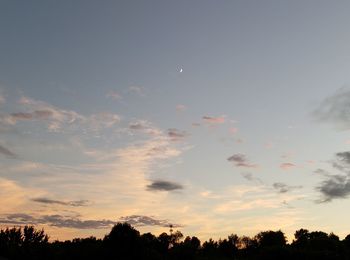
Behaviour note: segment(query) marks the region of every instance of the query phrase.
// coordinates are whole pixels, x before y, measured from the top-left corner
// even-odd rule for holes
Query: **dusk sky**
[[[35,0],[31,1],[1,0],[0,7],[0,227],[33,224],[47,232],[52,240],[91,236],[103,237],[118,221],[127,221],[142,232],[167,233],[171,224],[186,235],[195,235],[202,239],[225,237],[230,234],[254,235],[260,231],[282,229],[291,241],[295,230],[302,228],[337,233],[341,238],[350,233],[350,211],[350,1],[281,1],[187,0],[173,1],[155,0],[145,1]]]

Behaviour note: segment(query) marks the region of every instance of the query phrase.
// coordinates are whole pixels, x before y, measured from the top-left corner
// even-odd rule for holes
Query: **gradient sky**
[[[53,239],[67,239],[92,235],[102,237],[118,221],[128,221],[142,232],[160,233],[169,230],[168,225],[172,224],[186,235],[195,235],[202,239],[224,237],[230,234],[253,235],[260,231],[281,229],[291,238],[295,230],[302,228],[334,232],[342,237],[350,233],[349,213],[350,175],[350,31],[350,1],[198,1],[107,1],[1,0],[0,8],[0,226],[34,224],[45,229]]]

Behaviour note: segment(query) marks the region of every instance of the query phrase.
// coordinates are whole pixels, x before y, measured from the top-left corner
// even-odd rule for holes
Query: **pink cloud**
[[[181,112],[185,111],[187,108],[186,106],[182,104],[178,104],[176,107],[176,111]]]
[[[108,92],[106,95],[107,98],[110,98],[114,100],[118,100],[122,99],[121,95],[117,92],[112,90],[113,91]]]
[[[235,127],[231,127],[229,130],[230,133],[232,134],[236,134],[238,132],[238,128]]]
[[[282,163],[280,166],[281,169],[288,170],[293,168],[297,166],[296,165],[292,163],[286,162],[287,163]]]
[[[273,145],[271,142],[266,143],[264,146],[266,147],[264,148],[270,149],[274,146]]]
[[[203,116],[202,118],[205,122],[213,124],[220,124],[225,123],[225,117],[223,116],[215,117],[207,116]]]

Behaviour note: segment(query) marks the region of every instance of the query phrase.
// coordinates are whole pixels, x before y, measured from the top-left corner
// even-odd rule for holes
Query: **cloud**
[[[292,169],[292,168],[296,167],[296,165],[292,163],[286,162],[281,164],[280,163],[280,168],[286,170]]]
[[[350,168],[350,152],[346,151],[347,152],[340,152],[336,153],[336,159],[333,163],[333,167],[334,167],[342,171],[346,171],[345,170],[349,172]]]
[[[32,199],[32,201],[45,204],[55,204],[68,206],[77,207],[87,206],[91,203],[87,200],[70,201],[66,201],[54,200],[46,198],[40,197],[41,198],[36,198]]]
[[[295,189],[299,189],[303,187],[301,186],[290,186],[286,184],[279,182],[275,182],[277,183],[273,183],[273,185],[272,185],[274,189],[275,189],[280,193],[285,193]]]
[[[35,111],[28,113],[24,112],[12,113],[11,116],[14,120],[47,120],[54,116],[54,114],[52,111],[48,110],[35,110]]]
[[[186,106],[182,104],[178,104],[177,106],[176,104],[176,111],[178,112],[182,112],[188,109],[187,108]]]
[[[334,199],[342,198],[346,198],[349,196],[350,192],[350,180],[349,176],[338,174],[340,175],[334,175],[328,176],[326,180],[322,181],[320,185],[316,189],[322,193],[323,197],[323,199],[316,202],[329,202],[333,200]]]
[[[202,117],[203,121],[204,121],[211,124],[220,124],[225,123],[225,117],[223,116],[216,117],[208,116],[204,116]]]
[[[121,121],[120,117],[116,114],[105,112],[85,116],[71,110],[65,110],[54,106],[42,101],[32,99],[28,97],[22,97],[18,102],[24,112],[11,113],[9,116],[0,116],[0,122],[14,125],[19,121],[45,121],[47,128],[50,132],[60,132],[67,129],[82,131],[98,131],[112,127]]]
[[[350,112],[349,114],[350,106],[350,90],[346,88],[341,88],[340,90],[336,91],[336,93],[329,97],[323,100],[318,107],[314,110],[312,114],[315,119],[322,122],[331,123],[340,128],[345,129],[350,129]]]
[[[89,117],[89,124],[90,128],[97,131],[98,130],[100,130],[104,128],[109,128],[120,122],[120,117],[116,114],[105,112],[102,113],[94,114]]]
[[[153,217],[141,215],[132,215],[128,216],[122,217],[119,219],[123,222],[126,222],[133,226],[153,226],[168,227],[171,225],[174,227],[182,227],[182,225],[172,223],[167,220],[161,220],[153,218]]]
[[[7,148],[1,145],[0,146],[0,154],[2,154],[9,158],[17,158],[17,155],[11,151]]]
[[[182,185],[175,182],[166,181],[162,180],[155,180],[157,181],[153,181],[151,184],[147,185],[147,189],[150,191],[169,191],[182,190],[183,188],[183,186]]]
[[[144,96],[144,88],[139,86],[131,86],[128,88],[129,92],[134,93],[135,93],[140,96]]]
[[[122,99],[122,97],[118,92],[111,90],[113,91],[109,91],[106,95],[107,98],[110,98],[114,100],[118,100]]]
[[[0,224],[17,225],[27,225],[31,224],[36,225],[47,225],[62,228],[85,229],[102,229],[109,228],[117,223],[116,221],[101,219],[103,220],[82,220],[76,217],[65,216],[57,214],[51,215],[33,216],[28,214],[20,213],[13,214],[9,214],[4,217],[0,218]]]
[[[335,154],[335,159],[332,163],[333,167],[342,173],[336,174],[330,174],[329,172],[322,169],[317,169],[315,172],[323,175],[325,179],[315,188],[322,194],[322,199],[315,201],[318,203],[329,202],[333,200],[333,199],[346,198],[350,195],[350,152],[339,152]]]
[[[167,134],[171,141],[179,141],[183,140],[186,136],[188,136],[187,132],[178,130],[179,129],[174,128],[170,128],[169,130],[168,128]]]
[[[230,133],[232,134],[236,134],[238,132],[238,128],[235,127],[231,127],[229,130]]]
[[[144,130],[149,128],[149,123],[147,121],[141,120],[140,121],[134,122],[129,124],[129,129],[136,130]]]
[[[146,120],[138,120],[129,124],[128,129],[134,131],[140,131],[145,133],[151,136],[158,137],[163,135],[163,132],[159,129],[153,126],[152,123]]]
[[[7,103],[6,102],[6,100],[4,96],[0,93],[0,105]]]
[[[263,183],[261,179],[259,178],[253,177],[255,176],[251,173],[247,172],[243,172],[242,174],[241,172],[242,177],[251,182],[256,182],[260,184],[262,184]]]
[[[182,227],[182,225],[172,223],[167,220],[160,220],[153,217],[141,215],[133,215],[122,217],[117,221],[105,219],[99,220],[83,220],[78,217],[73,217],[56,214],[48,215],[44,215],[36,216],[24,213],[15,213],[13,214],[7,214],[0,218],[0,224],[7,225],[47,225],[60,228],[85,229],[102,229],[109,228],[119,222],[126,222],[134,226],[153,226],[168,227],[171,225],[174,227]]]
[[[247,159],[245,155],[243,154],[235,154],[226,159],[230,162],[232,162],[234,163],[236,167],[256,168],[258,165],[250,163]]]

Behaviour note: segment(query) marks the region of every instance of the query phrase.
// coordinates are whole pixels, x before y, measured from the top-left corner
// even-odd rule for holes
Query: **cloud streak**
[[[313,117],[318,121],[323,122],[334,124],[334,125],[343,129],[350,129],[350,112],[349,114],[350,106],[350,90],[346,88],[343,88],[339,90],[334,94],[324,99],[319,105],[312,113]]]
[[[322,199],[315,201],[318,203],[329,202],[335,199],[343,199],[349,197],[350,193],[350,152],[346,151],[347,152],[340,152],[336,153],[335,158],[331,165],[342,173],[332,175],[322,169],[318,169],[317,172],[323,175],[325,179],[321,182],[319,186],[316,187],[316,190],[320,192],[322,196]]]
[[[181,131],[175,128],[170,128],[169,130],[168,128],[167,134],[171,141],[181,141],[188,136],[188,133],[185,131]]]
[[[296,165],[292,163],[288,162],[286,162],[281,164],[280,163],[280,168],[284,170],[288,170],[296,167]]]
[[[274,183],[272,184],[274,185],[272,185],[274,189],[278,191],[278,193],[286,193],[296,189],[300,189],[303,187],[301,186],[291,186],[284,183],[278,182]]]
[[[126,222],[132,225],[133,226],[153,226],[168,227],[171,225],[174,227],[182,227],[182,225],[172,223],[167,220],[163,220],[157,219],[153,217],[141,215],[131,215],[129,216],[122,217],[119,219],[123,222]]]
[[[0,120],[1,124],[13,125],[21,121],[44,121],[47,125],[47,129],[51,132],[60,132],[68,128],[74,130],[95,131],[99,131],[103,129],[110,128],[120,122],[120,117],[116,114],[106,112],[85,116],[71,110],[65,110],[54,106],[42,101],[32,99],[28,97],[22,97],[18,102],[22,110],[21,112],[17,112],[6,115],[1,115]]]
[[[78,207],[87,206],[91,203],[87,200],[70,201],[66,201],[54,200],[46,198],[41,197],[39,198],[35,198],[31,200],[38,203],[47,204],[54,204],[67,206]]]
[[[257,168],[258,166],[257,164],[253,164],[249,162],[246,156],[247,155],[241,154],[235,154],[226,159],[230,162],[235,163],[233,164],[237,167],[253,168]]]
[[[26,225],[30,224],[37,225],[47,225],[55,227],[63,228],[84,229],[102,229],[109,228],[117,223],[117,221],[107,220],[104,219],[100,220],[82,220],[78,218],[74,217],[70,217],[57,214],[51,215],[33,216],[28,214],[22,213],[16,213],[14,214],[9,214],[4,217],[0,218],[0,223],[10,225]]]
[[[210,116],[203,116],[202,119],[204,122],[212,124],[221,124],[225,123],[225,117],[223,116],[214,117]]]
[[[147,190],[152,191],[169,191],[182,190],[184,187],[182,185],[175,182],[166,181],[162,180],[155,180],[157,181],[153,181],[151,184],[147,185]]]
[[[0,146],[0,154],[4,155],[9,158],[17,158],[17,155],[11,151],[7,148],[1,145]]]

